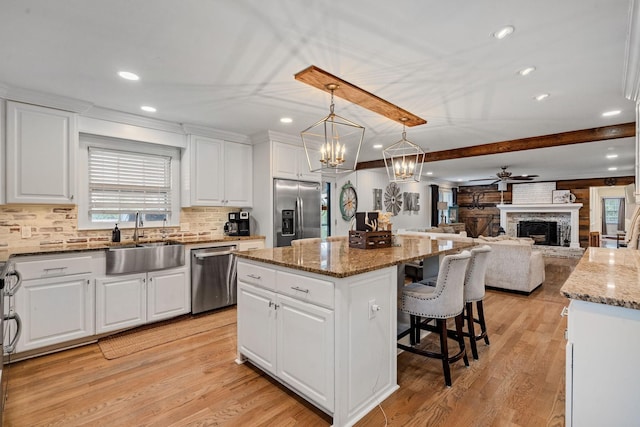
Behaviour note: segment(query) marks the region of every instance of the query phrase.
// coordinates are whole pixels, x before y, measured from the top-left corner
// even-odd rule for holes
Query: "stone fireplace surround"
[[[570,248],[579,248],[579,210],[583,205],[580,203],[564,203],[562,204],[500,204],[496,206],[500,211],[500,225],[505,231],[508,236],[517,237],[517,225],[519,221],[552,221],[557,222],[561,231],[561,240],[568,238]]]

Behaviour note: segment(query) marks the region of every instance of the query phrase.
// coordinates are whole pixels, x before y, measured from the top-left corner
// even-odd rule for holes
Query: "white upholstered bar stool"
[[[302,239],[296,239],[291,241],[291,245],[294,246],[298,246],[304,244],[315,243],[319,243],[323,240],[320,238],[304,238]]]
[[[345,236],[340,235],[342,236],[328,236],[326,237],[326,241],[332,242],[335,241],[348,242],[348,236],[344,235]]]
[[[464,340],[463,323],[464,300],[463,295],[464,282],[467,266],[471,256],[469,251],[464,251],[458,254],[445,256],[441,262],[435,287],[414,283],[404,287],[402,291],[401,311],[410,314],[410,346],[398,343],[398,348],[423,356],[440,359],[442,363],[446,385],[451,386],[450,364],[462,358],[466,366],[469,366]],[[415,347],[419,342],[421,329],[428,330],[439,334],[440,342],[440,353],[428,351]],[[460,351],[450,357],[448,347],[448,333],[446,323],[449,318],[454,318],[456,325],[456,333],[451,335],[458,341]],[[428,321],[436,319],[436,326],[429,325]],[[428,320],[423,323],[422,318],[426,318]]]
[[[489,255],[491,251],[491,247],[487,245],[480,247],[471,248],[471,256],[465,278],[464,292],[465,310],[465,316],[467,324],[467,334],[469,338],[472,354],[474,359],[478,360],[478,354],[476,342],[483,339],[487,345],[490,345],[484,316],[483,301],[485,293],[485,278]],[[479,324],[482,332],[476,336],[474,326],[475,322]],[[474,318],[474,313],[473,306],[475,301],[476,305],[478,318]]]

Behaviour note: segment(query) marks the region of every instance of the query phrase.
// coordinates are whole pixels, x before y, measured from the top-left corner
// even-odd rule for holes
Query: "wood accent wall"
[[[479,235],[490,236],[498,235],[500,220],[500,210],[495,206],[501,203],[501,196],[496,184],[492,185],[458,187],[459,221],[465,223],[467,233],[474,238]],[[556,181],[556,190],[570,190],[576,197],[576,203],[582,203],[583,207],[579,210],[579,241],[581,247],[588,247],[589,243],[590,211],[590,187],[608,186],[605,182],[608,178],[594,178],[590,179]],[[615,178],[615,185],[627,185],[636,181],[633,176]],[[504,203],[511,203],[512,197],[512,184],[509,182],[507,190],[503,193]]]

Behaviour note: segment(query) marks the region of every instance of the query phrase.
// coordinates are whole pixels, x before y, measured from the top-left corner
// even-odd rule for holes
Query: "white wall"
[[[332,235],[347,235],[350,228],[350,223],[342,219],[339,207],[339,195],[342,186],[349,180],[355,186],[358,197],[358,212],[372,211],[374,207],[374,188],[383,189],[383,212],[387,212],[384,206],[384,191],[389,183],[386,171],[361,170],[354,173],[336,175],[332,201],[334,222],[332,231]],[[400,228],[425,228],[430,226],[430,182],[409,183],[399,184],[401,191],[419,193],[419,201],[420,211],[414,212],[401,210],[398,214],[392,218],[392,225],[394,231]]]

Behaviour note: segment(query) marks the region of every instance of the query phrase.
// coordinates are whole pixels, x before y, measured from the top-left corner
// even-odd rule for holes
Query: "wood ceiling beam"
[[[553,147],[622,138],[635,136],[635,122],[601,127],[519,139],[485,144],[454,149],[425,153],[425,162],[430,162],[496,154]],[[384,159],[361,162],[357,164],[357,170],[385,167]]]
[[[375,95],[321,69],[312,65],[294,75],[295,79],[302,82],[329,93],[332,91],[326,87],[330,84],[339,86],[333,91],[334,95],[355,104],[368,109],[390,119],[410,127],[425,124],[427,121],[383,99]]]

